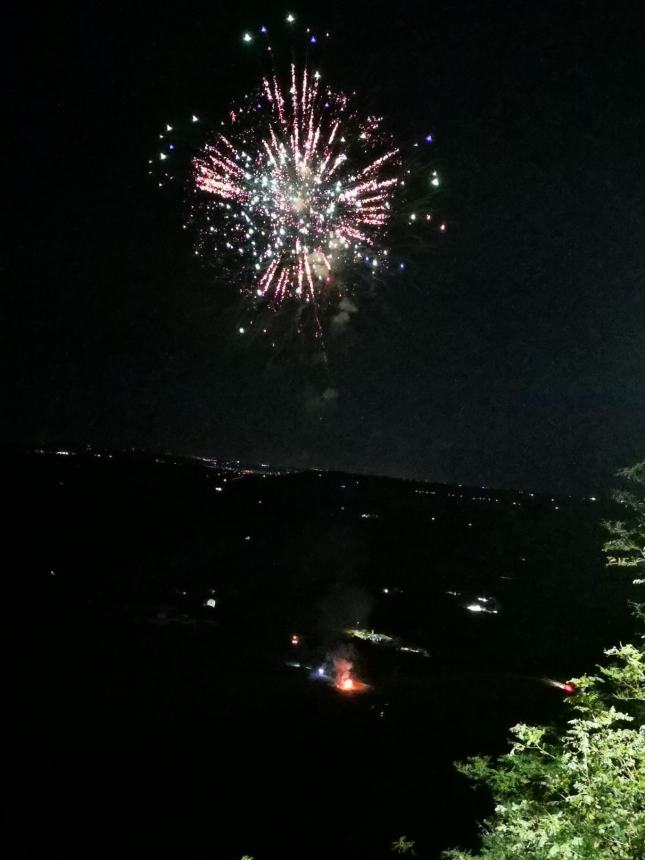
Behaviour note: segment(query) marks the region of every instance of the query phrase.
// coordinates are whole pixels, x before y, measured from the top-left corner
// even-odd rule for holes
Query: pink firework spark
[[[230,112],[230,132],[218,134],[193,160],[193,175],[198,203],[207,207],[206,229],[217,250],[233,254],[239,259],[246,276],[245,286],[257,299],[278,303],[288,298],[316,304],[340,267],[359,259],[377,267],[380,254],[375,243],[384,237],[390,216],[391,197],[399,181],[400,153],[380,127],[382,121],[374,116],[359,120],[345,95],[321,87],[319,75],[305,67],[300,74],[292,64],[288,93],[283,90],[276,75],[263,78],[261,91],[238,110]]]

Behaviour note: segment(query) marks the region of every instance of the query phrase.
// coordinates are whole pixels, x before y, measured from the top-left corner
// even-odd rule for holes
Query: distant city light
[[[477,597],[476,602],[466,605],[464,608],[471,612],[476,613],[498,614],[498,610],[489,606],[488,605],[492,598],[484,597]]]

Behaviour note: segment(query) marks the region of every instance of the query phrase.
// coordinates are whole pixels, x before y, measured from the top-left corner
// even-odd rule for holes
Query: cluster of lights
[[[242,34],[242,41],[247,44],[254,42],[254,36],[252,32],[247,31]],[[308,40],[310,44],[316,44],[318,41],[317,35],[311,33],[310,27],[306,29]],[[285,18],[286,23],[290,25],[296,23],[296,18],[292,13],[288,13]],[[259,29],[260,34],[264,35],[268,35],[268,28],[262,25]],[[326,31],[325,37],[329,38],[330,33]],[[267,50],[271,50],[270,45]]]
[[[490,598],[484,597],[477,597],[475,602],[466,605],[465,608],[469,611],[475,613],[498,614],[498,610],[489,605],[491,602]]]

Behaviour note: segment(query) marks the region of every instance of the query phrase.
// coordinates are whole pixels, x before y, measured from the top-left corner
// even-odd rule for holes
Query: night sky
[[[258,65],[239,40],[246,28],[279,25],[288,6],[181,2],[137,8],[117,3],[61,4],[4,23],[12,138],[4,174],[18,194],[9,198],[9,241],[2,268],[8,307],[2,371],[5,400],[0,441],[13,444],[124,447],[435,480],[578,493],[611,487],[615,470],[645,456],[645,15],[637,2],[495,2],[416,0],[399,4],[293,4],[299,19],[331,30],[334,38],[320,63],[328,80],[380,111],[403,141],[433,132],[433,163],[443,178],[437,203],[449,227],[444,237],[432,233],[415,253],[407,275],[356,297],[357,313],[327,340],[328,364],[322,367],[311,344],[295,339],[278,353],[236,334],[236,289],[194,259],[178,199],[159,192],[146,170],[164,123],[194,113],[218,117],[257,80]]]

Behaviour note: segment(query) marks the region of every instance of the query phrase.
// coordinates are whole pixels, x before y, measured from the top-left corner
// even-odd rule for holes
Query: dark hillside
[[[560,712],[561,692],[543,683],[545,676],[561,680],[591,667],[605,647],[628,635],[627,583],[603,567],[601,519],[612,511],[604,502],[321,472],[291,473],[266,467],[111,452],[7,454],[2,464],[20,549],[8,575],[16,610],[21,754],[29,759],[34,780],[23,788],[43,828],[29,834],[55,857],[130,856],[292,858],[386,856],[389,841],[403,833],[414,836],[424,857],[469,838],[487,806],[454,773],[450,762],[473,752],[496,752],[513,722],[554,718]],[[347,696],[309,675],[340,657],[352,661],[354,675],[371,686],[361,695]],[[352,637],[348,627],[392,636],[385,646]]]

